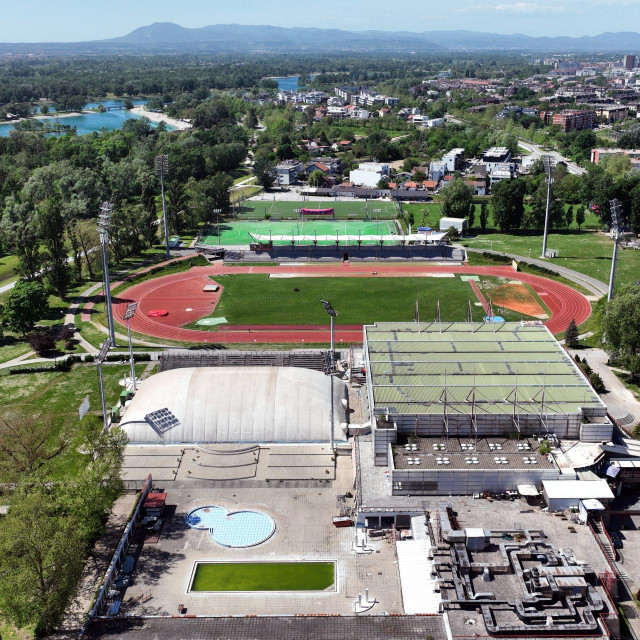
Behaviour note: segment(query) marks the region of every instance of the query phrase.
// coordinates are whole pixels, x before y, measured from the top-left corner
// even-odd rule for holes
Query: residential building
[[[346,107],[329,106],[327,109],[327,116],[331,117],[335,119],[344,119],[350,117],[350,113]]]
[[[432,128],[443,126],[445,125],[445,118],[430,118],[432,119],[427,119],[423,121],[422,125],[423,127]]]
[[[488,173],[490,173],[496,165],[507,163],[511,160],[511,152],[505,147],[492,147],[484,153],[482,158]]]
[[[429,166],[428,176],[430,180],[439,182],[444,176],[447,170],[447,164],[443,161],[432,161]]]
[[[384,100],[385,104],[389,106],[390,107],[395,107],[399,102],[399,98],[385,96]]]
[[[356,185],[366,186],[374,188],[381,179],[387,179],[389,176],[389,165],[380,163],[369,162],[365,163],[360,163],[358,168],[349,172],[349,182],[350,182]]]
[[[296,178],[298,173],[303,171],[303,166],[299,161],[293,160],[285,160],[280,162],[276,165],[277,177],[277,183],[283,186],[290,185],[296,182]]]
[[[603,148],[593,148],[591,154],[591,162],[598,165],[601,159],[608,156],[627,155],[632,161],[640,159],[640,149]]]
[[[460,171],[464,169],[464,148],[455,148],[443,155],[442,160],[446,166],[446,170],[451,173],[455,171]]]
[[[629,114],[629,110],[627,106],[616,104],[596,104],[594,105],[589,105],[595,112],[597,116],[604,117],[610,123],[625,119]]]
[[[635,63],[636,60],[635,55],[629,54],[628,54],[624,56],[623,61],[623,65],[626,70],[633,70]]]
[[[566,110],[553,114],[552,119],[552,124],[559,126],[565,132],[574,130],[579,131],[593,128],[595,120],[595,112],[591,110]]]
[[[346,102],[350,102],[351,96],[359,93],[362,89],[361,87],[349,86],[345,86],[341,87],[335,87],[334,92],[336,96],[340,98]]]
[[[516,168],[515,163],[503,162],[505,163],[495,163],[489,173],[491,186],[505,179],[511,179],[515,177]]]

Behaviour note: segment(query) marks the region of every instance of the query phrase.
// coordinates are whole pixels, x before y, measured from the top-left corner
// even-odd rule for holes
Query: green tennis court
[[[330,245],[335,242],[334,237],[348,235],[353,237],[355,242],[359,236],[396,235],[400,238],[395,222],[388,220],[373,221],[357,220],[353,221],[337,220],[306,220],[298,221],[294,220],[282,221],[265,220],[261,221],[244,221],[222,222],[210,225],[204,232],[200,243],[210,245],[245,245],[258,241],[257,236],[261,236],[260,241],[265,242],[271,239],[274,244],[290,244],[292,240],[280,240],[277,236],[307,236],[304,240],[296,240],[296,244],[303,244],[312,245],[317,238],[317,245]],[[362,244],[377,244],[376,240],[362,240]]]
[[[266,215],[294,219],[299,217],[300,208],[313,209],[322,209],[333,208],[335,212],[335,217],[341,219],[396,219],[399,210],[396,202],[373,200],[339,201],[328,199],[324,201],[284,201],[250,200],[244,201],[235,212],[240,218],[247,218],[264,219]]]

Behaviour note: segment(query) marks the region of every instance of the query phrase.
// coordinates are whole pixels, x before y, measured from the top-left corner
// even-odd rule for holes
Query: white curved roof
[[[155,375],[145,380],[124,413],[120,426],[125,430],[131,443],[290,442],[320,442],[329,440],[330,398],[329,393],[330,379],[321,372],[302,368],[280,367],[201,367],[169,370]],[[341,401],[344,393],[344,383],[334,380],[334,432],[336,440],[346,439],[339,425],[346,420]],[[163,432],[158,426],[152,427],[147,415],[162,409],[168,409],[178,422]]]

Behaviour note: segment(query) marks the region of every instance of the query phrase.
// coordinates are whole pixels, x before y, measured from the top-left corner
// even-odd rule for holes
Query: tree
[[[124,101],[124,108],[127,110],[131,110],[134,108],[134,104],[130,98],[126,98]]]
[[[48,300],[44,286],[39,281],[29,281],[19,280],[5,297],[2,310],[3,323],[11,330],[24,335],[34,327],[35,323],[45,315],[48,309]]]
[[[320,170],[318,169],[311,172],[309,176],[308,181],[309,186],[319,187],[323,185],[325,180],[325,174]]]
[[[565,344],[567,347],[574,348],[578,346],[578,331],[574,320],[572,319],[569,324],[567,329],[565,333]]]
[[[459,233],[457,228],[453,226],[452,226],[448,228],[446,232],[448,236],[450,241],[454,242],[458,240],[459,238]]]
[[[377,188],[381,190],[388,190],[389,188],[389,181],[385,178],[382,179],[377,182]]]
[[[531,228],[535,228],[539,229],[544,227],[546,213],[548,186],[543,180],[534,193],[531,203],[531,209],[527,216],[526,225]],[[549,228],[557,228],[564,225],[565,219],[564,205],[561,199],[558,197],[552,184],[550,194]]]
[[[468,222],[468,226],[470,230],[474,227],[473,226],[475,219],[475,205],[472,204],[470,208],[469,207]]]
[[[582,225],[585,221],[585,208],[582,204],[577,208],[576,212],[576,216],[575,220],[580,230]]]
[[[486,229],[488,218],[488,209],[486,203],[483,202],[481,205],[480,214],[480,225],[483,233]]]
[[[607,344],[614,350],[621,365],[630,371],[632,380],[640,378],[640,287],[629,285],[617,293],[616,297],[607,306],[607,311],[604,323]]]
[[[251,130],[256,128],[258,125],[258,119],[256,115],[255,110],[251,108],[248,111],[244,119],[244,125],[246,128]]]
[[[258,158],[254,164],[254,173],[258,184],[268,191],[273,185],[277,177],[276,169],[272,162],[267,158]]]
[[[521,225],[524,212],[524,198],[526,191],[526,184],[524,180],[519,179],[513,180],[502,180],[493,187],[491,201],[492,203],[494,224],[502,231],[514,229],[518,229]]]
[[[569,206],[566,211],[565,214],[565,223],[567,228],[569,228],[570,227],[574,220],[574,210],[573,206]]]
[[[69,276],[68,257],[65,242],[65,222],[62,213],[59,198],[54,196],[41,203],[39,210],[39,218],[41,234],[46,248],[45,257],[45,274],[52,287],[61,298],[65,296],[69,282]]]
[[[464,182],[461,178],[455,178],[443,191],[443,202],[442,211],[444,217],[465,218],[469,215],[470,210],[472,207],[472,195],[471,190]]]
[[[49,107],[45,104],[43,104],[40,109],[42,115],[47,115],[49,112]]]
[[[52,460],[62,454],[67,448],[70,442],[66,426],[60,430],[53,416],[47,415],[34,416],[26,414],[17,414],[0,417],[0,468],[3,478],[15,482],[19,480],[21,476],[29,477],[38,472]]]
[[[28,334],[28,340],[30,345],[39,356],[47,358],[55,348],[56,344],[55,340],[51,332],[46,329],[40,329]]]
[[[68,600],[73,593],[83,566],[86,543],[81,539],[78,519],[70,515],[61,515],[57,504],[45,490],[17,491],[8,515],[4,517],[0,533],[0,608],[3,618],[12,622],[19,627],[36,624],[40,633],[49,631],[57,624]]]

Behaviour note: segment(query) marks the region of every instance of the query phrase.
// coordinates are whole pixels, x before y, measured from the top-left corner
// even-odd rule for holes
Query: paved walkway
[[[609,407],[609,411],[615,418],[620,419],[630,414],[635,418],[633,422],[625,425],[628,429],[640,421],[640,403],[633,394],[618,378],[607,364],[609,357],[605,350],[592,348],[584,350],[570,351],[573,356],[577,355],[582,359],[584,358],[592,369],[599,374],[607,390],[605,393],[600,394],[604,402]]]
[[[514,254],[484,249],[469,247],[465,247],[468,252],[479,253],[487,253],[499,256],[505,256],[509,258],[524,262],[548,269],[569,280],[585,288],[598,297],[608,294],[608,285],[594,278],[546,260],[521,256]]]

